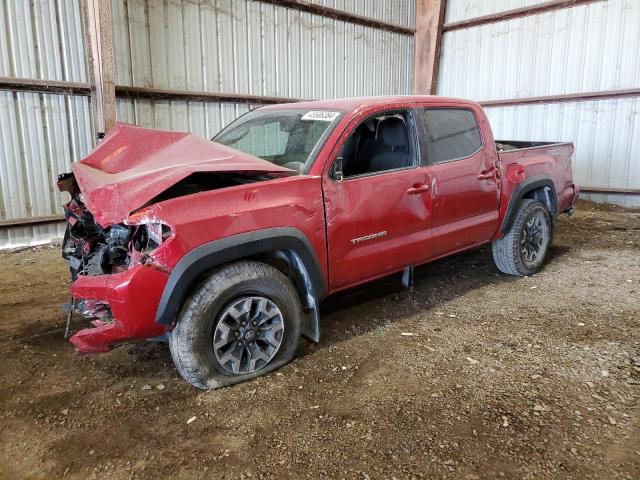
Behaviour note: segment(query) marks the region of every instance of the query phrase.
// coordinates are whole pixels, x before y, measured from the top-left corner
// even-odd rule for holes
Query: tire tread
[[[178,321],[170,336],[169,344],[172,358],[176,368],[182,377],[191,384],[202,389],[214,388],[223,384],[218,384],[208,376],[204,374],[202,366],[194,354],[194,347],[200,334],[197,323],[198,319],[198,312],[205,303],[231,285],[251,281],[277,283],[280,290],[296,307],[300,312],[300,302],[297,292],[287,277],[277,269],[267,264],[255,261],[240,261],[222,267],[215,271],[197,287],[184,303],[178,315]],[[298,331],[295,348],[287,361],[294,357],[298,346],[300,336]],[[258,376],[250,373],[246,378]]]
[[[494,261],[498,269],[505,274],[517,276],[524,276],[533,273],[526,270],[519,260],[520,254],[519,234],[530,212],[535,209],[542,207],[548,215],[548,211],[545,205],[538,200],[530,199],[523,199],[519,207],[514,220],[508,232],[501,238],[492,243],[492,252]],[[550,230],[550,242],[553,237],[553,223],[549,220]]]

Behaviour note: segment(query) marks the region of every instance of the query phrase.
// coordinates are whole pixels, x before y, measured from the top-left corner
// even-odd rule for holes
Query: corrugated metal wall
[[[640,98],[562,103],[492,108],[486,110],[497,138],[549,141],[561,140],[574,142],[576,146],[574,169],[574,178],[577,185],[588,186],[636,189],[640,186]],[[592,198],[597,201],[604,201],[626,205],[639,205],[640,201],[636,196],[608,195],[606,199],[600,194]]]
[[[484,100],[504,99],[632,88],[640,86],[640,3],[636,0],[612,0],[608,2],[602,2],[465,29],[446,32],[443,38],[439,85],[446,94]]]
[[[636,0],[611,0],[470,28],[446,32],[443,37],[438,94],[468,98],[481,101],[636,88],[640,87],[640,3]],[[499,107],[487,109],[497,138],[531,140],[559,140],[574,141],[576,145],[574,174],[579,185],[587,187],[640,189],[640,99],[636,98],[553,104]],[[488,2],[476,0],[448,0],[446,14],[447,22],[463,20],[498,11],[541,3],[521,0]],[[594,199],[630,205],[640,205],[640,196],[593,195]]]
[[[491,14],[503,12],[509,10],[543,4],[550,0],[447,0],[445,15],[445,23],[457,22]]]
[[[91,144],[89,97],[5,91],[0,91],[0,216],[1,220],[61,214],[61,196],[55,187],[56,174],[69,170],[71,161],[81,158],[89,152]],[[47,80],[86,81],[86,73],[80,2],[76,0],[40,0],[36,2],[6,0],[0,7],[0,76]],[[48,224],[0,229],[0,247],[42,242],[63,233],[59,224]]]
[[[117,82],[124,85],[151,86],[176,89],[315,99],[388,94],[409,94],[413,87],[413,37],[352,24],[252,0],[214,0],[195,2],[187,0],[166,2],[150,0],[142,1],[113,0],[114,36]],[[209,138],[249,106],[232,104],[122,99],[118,103],[118,118],[141,125],[192,131]],[[390,0],[373,2],[317,2],[402,25],[414,25],[415,6],[413,1]]]
[[[415,1],[399,0],[306,0],[310,3],[324,6],[389,23],[411,28],[415,27],[415,12],[416,6]]]
[[[119,85],[148,86],[187,90],[302,98],[324,98],[382,94],[411,94],[413,82],[413,37],[356,25],[250,0],[112,0],[115,67]],[[56,174],[69,170],[70,163],[85,156],[92,147],[89,97],[0,91],[0,220],[45,216],[60,213],[62,199],[55,187]],[[34,79],[88,82],[80,0],[3,0],[0,6],[0,76]],[[152,127],[190,131],[208,138],[238,116],[257,104],[118,99],[117,112],[119,120]],[[415,25],[415,0],[315,0],[318,4],[408,27]],[[60,224],[0,228],[0,247],[38,243],[63,234]]]

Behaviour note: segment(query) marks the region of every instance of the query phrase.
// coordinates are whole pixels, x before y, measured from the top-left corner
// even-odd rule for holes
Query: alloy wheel
[[[520,248],[523,261],[528,265],[535,264],[538,260],[544,256],[548,240],[548,228],[544,220],[542,212],[536,212],[524,225],[521,235],[520,244]]]
[[[232,301],[222,313],[213,334],[213,345],[216,358],[222,367],[228,372],[236,375],[255,372],[265,366],[274,358],[282,343],[284,332],[284,321],[282,313],[276,304],[268,298],[259,296],[245,296]]]

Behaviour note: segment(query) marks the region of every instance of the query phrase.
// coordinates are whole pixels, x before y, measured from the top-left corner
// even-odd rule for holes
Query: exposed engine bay
[[[114,224],[104,228],[100,226],[85,204],[73,174],[69,173],[59,176],[58,182],[59,190],[69,192],[72,198],[64,207],[65,217],[68,223],[63,241],[62,255],[69,266],[73,281],[80,275],[97,275],[117,273],[127,269],[134,263],[145,263],[150,253],[163,243],[171,234],[171,228],[161,223],[147,223],[136,225],[122,223]],[[200,192],[272,179],[272,174],[252,174],[197,172],[183,179],[148,202],[147,205]]]
[[[129,256],[128,245],[132,235],[131,227],[120,224],[114,225],[106,229],[101,228],[94,220],[93,216],[86,208],[82,202],[81,195],[76,195],[65,207],[65,217],[68,222],[63,242],[62,255],[69,266],[73,281],[80,275],[95,275],[115,273],[120,268],[127,268]]]
[[[87,209],[82,200],[82,195],[78,189],[72,174],[65,174],[60,176],[58,182],[61,190],[69,192],[72,196],[71,201],[64,206],[65,218],[68,222],[63,241],[62,250],[62,255],[69,266],[73,281],[80,275],[99,275],[116,273],[127,269],[133,260],[138,260],[144,262],[145,253],[156,249],[170,233],[169,227],[158,223],[150,223],[139,225],[115,224],[105,228],[101,227],[95,220],[91,212]]]

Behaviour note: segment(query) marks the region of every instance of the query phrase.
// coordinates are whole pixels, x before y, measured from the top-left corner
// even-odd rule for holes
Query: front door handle
[[[423,193],[429,191],[430,187],[428,184],[415,184],[407,190],[407,194],[418,194]]]

